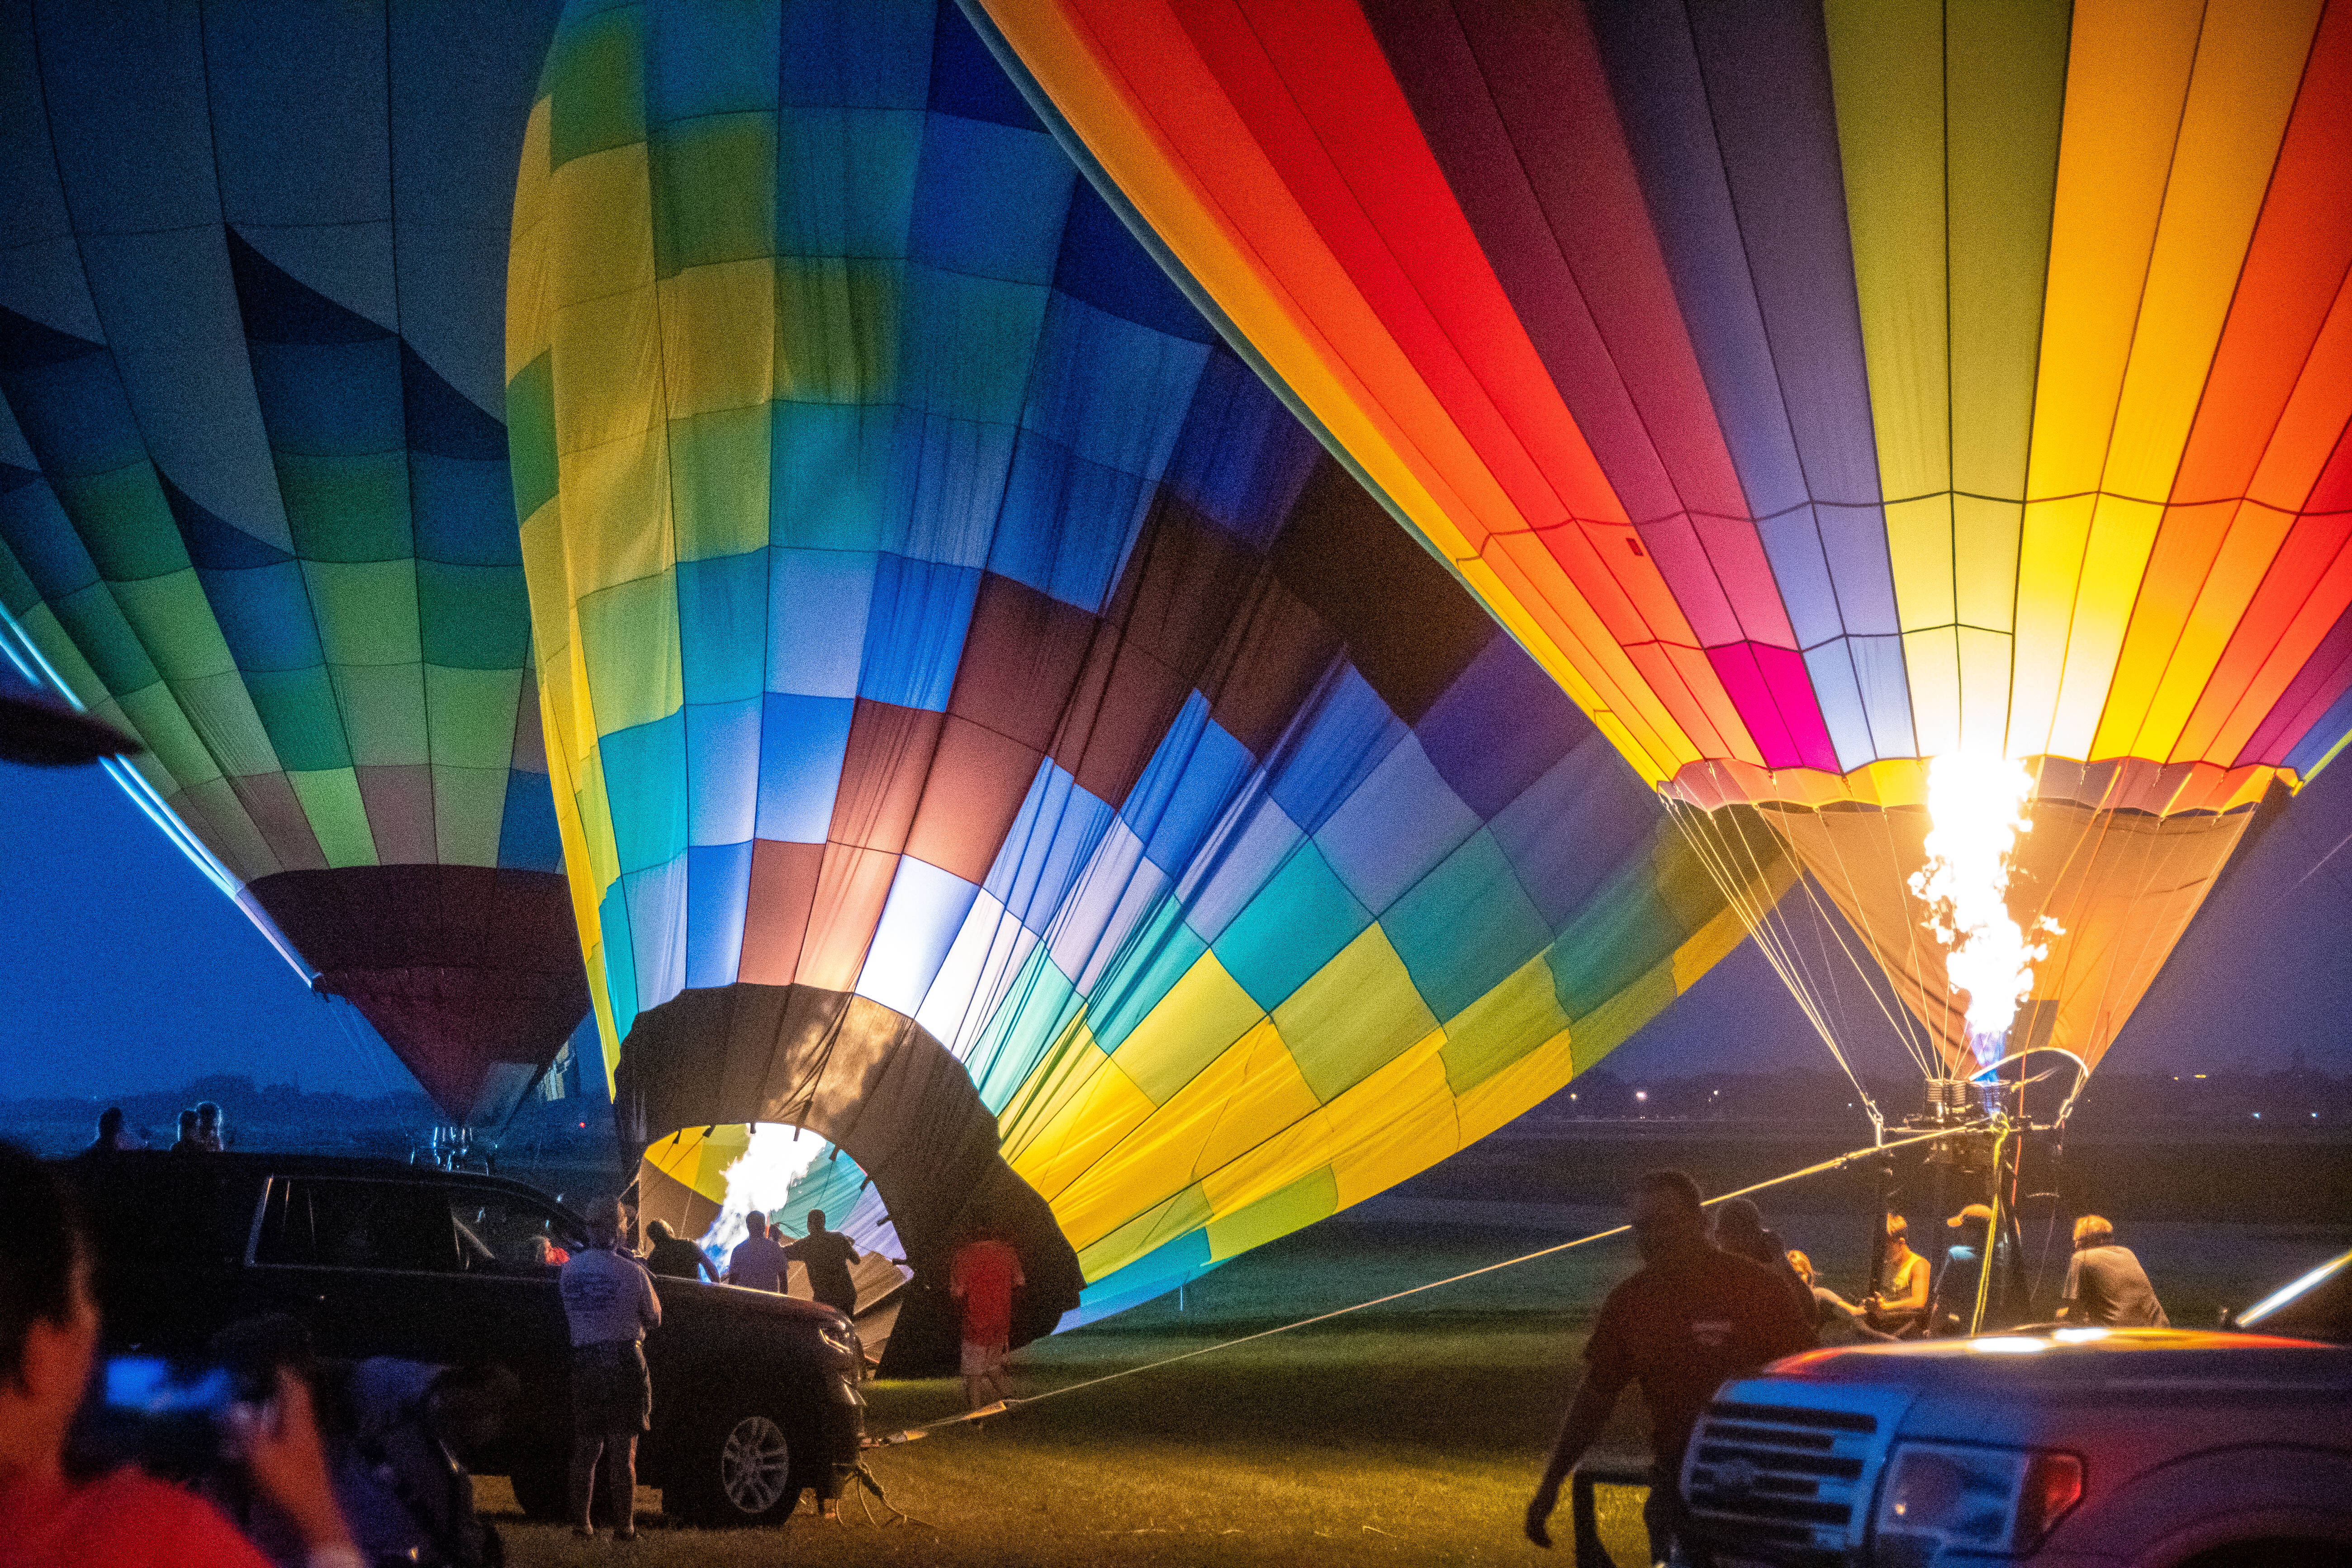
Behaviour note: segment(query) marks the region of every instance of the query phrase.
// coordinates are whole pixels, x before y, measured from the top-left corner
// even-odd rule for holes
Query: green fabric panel
[[[775,245],[776,121],[772,111],[714,115],[660,127],[649,143],[653,195],[653,237],[656,278],[667,279],[690,267],[769,256]]]
[[[1183,921],[1181,902],[1171,897],[1166,897],[1140,923],[1088,994],[1088,1023],[1097,1043],[1108,1054],[1115,1054],[1125,1040],[1207,951],[1207,944]]]
[[[60,624],[54,606],[37,603],[18,620],[19,626],[69,689],[92,710],[115,697],[84,657],[81,649]],[[151,666],[146,666],[146,684],[157,681]]]
[[[1949,136],[1948,238],[1950,276],[1953,483],[1962,492],[2021,500],[2026,479],[2071,22],[2071,7],[2043,0],[1949,0],[1946,22]]]
[[[915,334],[902,345],[902,402],[923,412],[1009,426],[1017,424],[1028,387],[1031,363],[1051,290],[1046,287],[944,271],[932,267],[909,264],[906,271],[909,300],[906,319]]]
[[[887,406],[842,405],[780,402],[772,405],[772,541],[776,546],[858,552],[877,550],[883,542],[885,520],[890,516],[891,431],[898,411]]]
[[[355,764],[363,766],[419,765],[430,762],[425,687],[420,665],[341,665],[331,667],[331,677]]]
[[[686,792],[677,787],[686,767],[685,719],[679,710],[656,722],[604,737],[600,743],[602,767],[616,853],[623,876],[669,865],[686,854],[690,826]]]
[[[560,468],[555,433],[551,353],[543,353],[522,368],[508,384],[506,397],[509,468],[518,520],[527,521],[558,494]]]
[[[1338,1211],[1337,1180],[1328,1165],[1234,1214],[1210,1222],[1206,1227],[1212,1257],[1220,1259],[1233,1257],[1303,1227]]]
[[[687,562],[737,555],[765,548],[769,541],[770,496],[771,406],[764,405],[713,411],[668,423],[670,476],[677,559]]]
[[[1551,935],[1488,828],[1475,832],[1391,906],[1382,918],[1382,926],[1412,974],[1417,988],[1441,1016],[1461,1011],[1506,976],[1517,958],[1540,951]]]
[[[236,668],[194,570],[188,568],[169,574],[112,584],[115,600],[159,671],[168,679],[175,681],[230,672]]]
[[[904,261],[780,258],[776,263],[774,395],[782,402],[822,404],[883,404],[898,395],[902,292],[908,287]]]
[[[775,253],[797,258],[903,258],[907,254],[927,114],[922,110],[796,106],[782,116],[779,127]]]
[[[507,770],[436,765],[432,768],[437,858],[443,864],[496,866],[509,777]]]
[[[354,771],[343,769],[315,773],[289,773],[286,775],[316,836],[329,868],[377,865],[375,850]]]
[[[51,608],[60,627],[106,689],[119,694],[153,685],[162,677],[124,616],[109,587],[100,582],[57,600]]]
[[[1662,823],[1653,836],[1647,860],[1658,899],[1676,926],[1673,940],[1676,945],[1706,923],[1726,906],[1721,887],[1676,827]],[[1744,872],[1768,870],[1785,857],[1777,837],[1771,835],[1750,807],[1735,806],[1728,816],[1719,814],[1710,831],[1716,844],[1729,847],[1735,866]]]
[[[594,593],[578,602],[579,633],[599,735],[610,735],[676,713],[683,706],[674,572],[665,572]]]
[[[5,608],[9,615],[21,620],[40,600],[40,595],[5,541],[0,541],[0,608]]]
[[[1468,1008],[1445,1023],[1446,1042],[1440,1053],[1449,1087],[1455,1095],[1462,1095],[1570,1027],[1570,1019],[1559,1004],[1553,977],[1544,953],[1538,953]]]
[[[1076,1032],[1068,1028],[1078,1005],[1074,984],[1051,963],[1049,948],[1040,942],[1025,959],[1004,1004],[1000,1004],[965,1059],[985,1108],[999,1117],[1037,1068],[1051,1041],[1062,1041],[1066,1048]]]
[[[1685,933],[1661,900],[1647,865],[1638,860],[1622,870],[1588,905],[1548,952],[1561,1005],[1572,1019],[1580,1019],[1635,980],[1643,970],[1678,945]]]
[[[344,736],[341,712],[323,665],[295,670],[246,672],[247,688],[281,766],[289,770],[314,772],[351,767],[353,760]]]
[[[365,563],[305,561],[304,571],[328,663],[363,666],[420,663],[423,656],[418,623],[415,562],[404,558]]]
[[[1671,956],[1633,977],[1627,985],[1588,1014],[1576,1018],[1570,1028],[1570,1058],[1575,1073],[1584,1072],[1654,1018],[1676,998]]]
[[[541,78],[540,97],[551,97],[550,129],[551,168],[558,168],[581,156],[644,141],[642,8],[629,5],[583,16],[575,8],[559,30]]]
[[[1367,930],[1273,1013],[1275,1023],[1310,1090],[1326,1104],[1437,1028],[1437,1023],[1380,926]]]
[[[1352,895],[1310,839],[1303,841],[1212,946],[1221,963],[1264,1010],[1271,1011],[1370,923],[1370,914]]]
[[[227,780],[217,775],[185,784],[176,796],[163,790],[168,804],[197,830],[233,873],[247,882],[285,868],[283,864],[256,826]]]
[[[241,673],[232,670],[223,674],[169,683],[169,688],[191,726],[224,773],[234,778],[276,773],[281,765],[260,721]]]
[[[1077,1254],[1083,1276],[1090,1281],[1150,1251],[1156,1245],[1204,1226],[1212,1219],[1212,1207],[1200,1185],[1196,1184],[1160,1202],[1083,1248]]]
[[[425,662],[454,668],[513,672],[527,663],[530,652],[529,612],[523,569],[518,565],[453,565],[419,559],[415,563],[421,654]]]
[[[437,766],[496,770],[502,778],[511,760],[523,675],[518,669],[453,668],[427,663],[424,674],[431,761]]]
[[[274,460],[296,553],[309,562],[381,563],[404,560],[414,553],[406,453],[396,450],[348,457],[277,452]]]
[[[123,710],[155,759],[185,788],[222,776],[222,771],[214,756],[206,750],[172,689],[158,680],[116,695]]]
[[[71,478],[51,477],[50,484],[101,578],[113,582],[134,581],[189,569],[190,560],[151,466],[145,460],[105,472]]]

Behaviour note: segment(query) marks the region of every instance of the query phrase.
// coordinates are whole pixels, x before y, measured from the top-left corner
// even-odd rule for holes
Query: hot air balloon
[[[1645,787],[1545,674],[1232,352],[1085,180],[952,5],[899,1],[771,8],[572,5],[559,28],[522,151],[508,321],[509,413],[551,768],[618,1114],[644,1152],[639,1208],[695,1235],[723,1216],[729,1169],[769,1146],[792,1163],[767,1203],[795,1221],[805,1205],[916,1269],[890,1354],[953,1352],[929,1280],[970,1224],[1012,1232],[1030,1281],[1021,1337],[1146,1296],[1400,1180],[1520,1113],[1622,1039],[1745,937],[1740,918]],[[1790,875],[1765,841],[1746,894],[1769,901]]]
[[[191,8],[15,5],[0,16],[0,606],[17,658],[147,748],[117,775],[318,988],[354,1003],[452,1119],[495,1120],[530,1084],[587,1009],[530,676],[528,605],[511,506],[498,353],[511,168],[553,6],[514,5],[478,15],[401,4],[338,7],[249,4]]]
[[[1759,938],[1836,1044],[1826,993],[1843,959],[1809,960],[1791,921],[1859,937],[1858,967],[1927,1074],[1952,1084],[2020,1051],[2056,1048],[2095,1065],[2256,813],[2324,767],[2352,728],[2352,11],[2307,0],[2235,5],[1862,0],[1515,5],[1470,0],[974,0],[1034,100],[1272,380],[1576,699],[1725,873],[1746,853],[1732,821],[1752,812],[1805,870],[1796,912],[1748,904]]]

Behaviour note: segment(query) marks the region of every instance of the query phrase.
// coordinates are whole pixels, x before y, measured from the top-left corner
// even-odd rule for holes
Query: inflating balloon
[[[561,25],[522,153],[509,310],[509,416],[558,815],[624,1125],[647,1148],[640,1196],[689,1235],[712,1223],[751,1121],[806,1126],[836,1146],[791,1184],[786,1219],[808,1205],[928,1274],[976,1223],[1022,1237],[1032,1334],[1076,1306],[1108,1310],[1380,1190],[1512,1119],[1629,1035],[1745,935],[1738,915],[1646,789],[1558,689],[1229,350],[1083,178],[954,6],[914,1],[755,9],[573,5]],[[1743,895],[1769,903],[1790,876],[1759,833]]]
[[[2032,1046],[2096,1063],[2269,792],[2307,781],[2352,730],[2352,13],[2309,0],[2241,5],[1771,0],[1736,5],[1223,0],[975,0],[1051,113],[1261,366],[1592,717],[1727,874],[1745,853],[1725,814],[1758,811],[1874,956],[1889,1023],[1937,1078]],[[2015,799],[1953,793],[2013,830],[1971,890],[1928,866],[1930,761],[2025,766]],[[1810,1008],[1823,1001],[1779,914],[1749,905],[1759,936]],[[1981,890],[2000,917],[1952,920]]]
[[[15,6],[0,16],[0,627],[18,659],[146,747],[123,775],[153,815],[318,986],[354,1002],[451,1117],[499,1117],[561,1046],[587,1007],[541,752],[497,360],[512,163],[552,6],[441,13],[419,6]]]

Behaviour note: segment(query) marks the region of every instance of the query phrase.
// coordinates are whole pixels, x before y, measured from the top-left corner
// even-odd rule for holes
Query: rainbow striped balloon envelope
[[[1364,0],[976,0],[1047,110],[1254,362],[1567,689],[1726,869],[1741,853],[1728,825],[1753,813],[1875,955],[1895,1028],[1936,1074],[1970,1066],[1974,1016],[2008,981],[1964,983],[1927,872],[1931,760],[2024,764],[2002,913],[2027,950],[2009,1049],[2055,1045],[2094,1063],[2154,974],[2266,792],[2308,780],[2352,730],[2352,11],[2315,1],[1749,0],[1740,4]]]
[[[907,0],[774,9],[574,5],[561,26],[523,146],[508,320],[509,416],[556,804],[622,1120],[643,1147],[642,1209],[695,1236],[726,1221],[727,1175],[776,1123],[816,1133],[765,1199],[936,1270],[965,1226],[987,1222],[1022,1237],[1032,1331],[1140,1297],[1402,1179],[1530,1107],[1636,1029],[1746,934],[1739,914],[1634,773],[1561,690],[1229,348],[1093,189],[954,5]],[[1790,875],[1769,849],[1741,891],[1769,903]],[[921,1344],[953,1327],[902,1318],[892,1346]]]
[[[470,13],[376,3],[339,6],[15,5],[0,15],[0,649],[144,743],[126,785],[316,986],[357,1005],[452,1120],[501,1121],[586,1012],[530,674],[528,606],[512,513],[497,346],[512,162],[554,6],[521,4]]]

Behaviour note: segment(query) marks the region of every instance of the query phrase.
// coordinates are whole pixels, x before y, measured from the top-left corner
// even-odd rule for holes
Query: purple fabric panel
[[[1482,820],[1491,820],[1583,737],[1591,727],[1559,687],[1508,637],[1497,637],[1484,650],[1424,717],[1415,731],[1429,759],[1449,785]]]
[[[1844,634],[1849,628],[1843,620],[1826,551],[1816,520],[1820,509],[1807,503],[1760,520],[1755,524],[1779,581],[1799,647],[1811,647]]]
[[[2352,609],[2339,617],[2235,759],[2236,764],[2279,763],[2345,690],[2347,677],[2352,677]]]
[[[1780,712],[1756,659],[1757,644],[1740,643],[1707,648],[1706,656],[1757,744],[1767,767],[1780,768],[1801,765],[1796,743]]]
[[[1855,672],[1864,709],[1871,718],[1873,752],[1877,759],[1916,756],[1918,745],[1908,703],[1909,692],[1906,664],[1900,635],[1849,637],[1844,641]]]
[[[1841,638],[1805,650],[1802,657],[1808,682],[1816,699],[1841,773],[1876,759],[1868,717],[1851,653],[1850,639]]]

